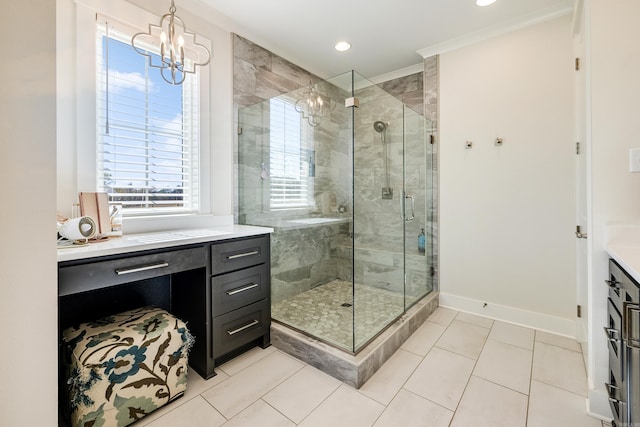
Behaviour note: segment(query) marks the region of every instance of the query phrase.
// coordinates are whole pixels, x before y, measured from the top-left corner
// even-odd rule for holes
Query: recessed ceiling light
[[[336,42],[335,49],[338,51],[343,52],[348,50],[351,48],[351,44],[349,42],[345,41],[341,41],[337,43]]]
[[[476,5],[481,6],[487,6],[492,4],[497,0],[476,0]]]

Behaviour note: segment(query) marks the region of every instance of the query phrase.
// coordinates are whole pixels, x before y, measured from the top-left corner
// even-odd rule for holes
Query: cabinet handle
[[[625,406],[626,404],[626,402],[622,401],[622,400],[611,397],[609,397],[608,400],[613,403],[617,404],[621,406]]]
[[[620,331],[614,328],[611,328],[605,327],[603,328],[607,336],[609,341],[617,343],[621,342],[620,338],[614,338],[614,335],[619,335]]]
[[[259,321],[254,319],[252,322],[234,330],[230,331],[228,329],[227,334],[230,336],[234,335],[238,333],[254,326],[260,323]]]
[[[605,280],[605,282],[609,287],[614,289],[618,290],[621,288],[618,286],[620,283],[621,282],[617,282],[614,278],[613,280]]]
[[[623,305],[623,322],[622,337],[626,343],[628,347],[633,348],[640,348],[640,338],[638,337],[631,336],[632,330],[632,320],[633,314],[640,315],[640,305],[624,302]]]
[[[233,290],[229,291],[226,292],[227,295],[232,296],[239,293],[255,288],[259,286],[257,283],[251,283],[241,288],[237,288]]]
[[[259,251],[252,251],[250,252],[242,253],[234,255],[228,256],[227,257],[228,261],[229,260],[250,256],[259,254]]]
[[[116,269],[115,272],[117,275],[121,275],[134,273],[144,271],[167,267],[170,265],[166,262],[159,262],[161,263],[145,265],[136,267],[119,269]]]
[[[613,385],[608,383],[605,383],[605,386],[607,389],[609,397],[611,397],[614,392],[619,390],[619,387]]]

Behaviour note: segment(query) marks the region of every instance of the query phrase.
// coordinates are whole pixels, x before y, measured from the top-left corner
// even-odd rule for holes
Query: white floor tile
[[[342,384],[340,381],[311,366],[307,365],[302,369],[294,374],[263,397],[264,400],[294,422],[299,423],[308,415],[324,400]]]
[[[329,426],[334,427],[360,427],[371,426],[381,414],[386,407],[365,396],[349,386],[343,384],[316,409],[299,425],[303,427],[325,427]]]
[[[273,345],[264,349],[259,347],[255,347],[225,363],[216,368],[217,371],[222,371],[230,376],[235,374],[272,353],[277,350]]]
[[[423,361],[421,357],[412,353],[399,349],[383,365],[359,390],[363,394],[387,406],[406,381],[416,368]]]
[[[420,356],[425,356],[444,332],[447,327],[427,321],[417,329],[401,347],[404,350],[411,352]]]
[[[490,339],[488,339],[480,356],[473,372],[474,376],[480,377],[524,394],[528,395],[531,377],[531,369],[533,352],[522,348]]]
[[[184,397],[160,409],[141,420],[136,425],[152,427],[180,426],[197,427],[293,426],[364,427],[376,426],[485,427],[600,427],[603,423],[585,414],[586,374],[581,348],[575,340],[440,307],[403,345],[359,391],[272,347],[265,349],[255,348],[215,369],[218,376],[206,381],[190,369],[188,386]]]
[[[495,320],[488,318],[484,317],[467,313],[460,312],[456,317],[456,321],[457,320],[473,324],[479,326],[487,328],[491,328]]]
[[[475,363],[472,359],[434,347],[427,355],[405,384],[404,388],[416,394],[451,410],[455,410],[467,384]]]
[[[304,364],[278,351],[262,359],[202,394],[203,397],[228,419],[232,418],[296,372],[303,368]]]
[[[586,396],[587,389],[586,374],[583,358],[580,353],[560,347],[536,341],[534,349],[532,375],[532,379],[584,396]]]
[[[503,322],[496,321],[493,326],[489,335],[489,338],[505,343],[517,346],[529,350],[533,350],[534,342],[535,330]]]
[[[426,426],[433,427],[448,427],[453,416],[453,412],[447,409],[408,391],[403,389],[397,395],[389,405],[374,425],[374,427],[422,427]]]
[[[517,427],[526,425],[527,407],[527,396],[480,378],[472,376],[461,400],[450,427]]]
[[[246,427],[250,426],[271,427],[292,427],[297,425],[262,400],[257,400],[257,401],[230,420],[224,427]]]
[[[586,406],[585,397],[533,380],[531,384],[531,388],[528,415],[527,427],[601,427],[601,421],[587,415],[585,410]]]
[[[151,427],[215,427],[220,426],[226,422],[225,418],[201,397],[198,396],[171,411],[147,425]]]
[[[176,400],[160,408],[137,422],[136,427],[140,427],[148,425],[153,421],[163,416],[179,407],[198,396],[205,391],[227,379],[228,375],[216,369],[217,375],[208,380],[204,379],[191,368],[189,368],[188,377],[187,388],[183,397]]]
[[[454,320],[445,331],[435,345],[438,347],[470,358],[477,359],[484,345],[486,339],[489,333],[489,329],[482,327],[473,325],[462,321]]]
[[[439,324],[446,327],[452,322],[458,313],[457,311],[452,310],[441,307],[439,307],[429,316],[428,321]]]
[[[541,342],[565,348],[574,351],[581,352],[581,347],[579,342],[574,339],[562,336],[541,331],[536,331],[535,340]]]

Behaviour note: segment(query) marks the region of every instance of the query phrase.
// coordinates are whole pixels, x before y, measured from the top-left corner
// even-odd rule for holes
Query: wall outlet
[[[629,150],[629,172],[640,172],[640,148],[634,148]]]

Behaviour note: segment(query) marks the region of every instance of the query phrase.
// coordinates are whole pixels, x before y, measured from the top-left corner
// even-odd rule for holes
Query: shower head
[[[381,121],[376,121],[373,123],[373,127],[376,132],[381,133],[385,131],[387,127],[387,124]]]

